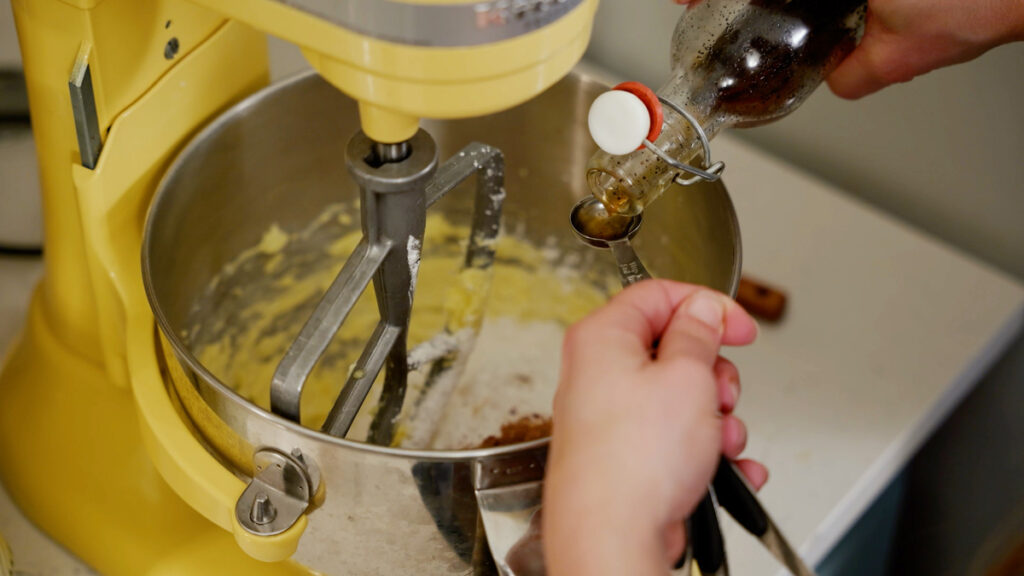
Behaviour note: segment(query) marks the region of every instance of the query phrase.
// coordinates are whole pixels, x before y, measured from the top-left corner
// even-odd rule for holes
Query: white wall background
[[[941,70],[853,103],[836,98],[824,87],[791,116],[769,126],[734,133],[951,243],[1011,273],[1024,279],[1024,42],[999,48],[970,63]],[[623,76],[657,87],[669,74],[669,44],[674,25],[683,9],[667,0],[602,0],[587,58]]]
[[[20,67],[20,61],[18,45],[11,7],[10,0],[0,0],[0,67]]]

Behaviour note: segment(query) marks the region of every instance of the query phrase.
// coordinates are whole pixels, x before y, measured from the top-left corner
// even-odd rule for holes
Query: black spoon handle
[[[689,536],[692,540],[693,558],[697,563],[701,573],[707,575],[721,574],[726,561],[724,543],[715,509],[715,504],[709,491],[697,506],[690,518],[692,532]]]
[[[720,462],[712,484],[719,504],[746,530],[757,538],[764,536],[769,528],[769,522],[767,514],[745,481],[741,478],[731,462],[723,457]]]

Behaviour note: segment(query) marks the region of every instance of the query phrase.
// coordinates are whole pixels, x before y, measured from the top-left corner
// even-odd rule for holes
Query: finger
[[[715,362],[713,369],[718,389],[719,405],[719,410],[724,414],[730,414],[735,408],[738,402],[740,391],[740,384],[739,371],[732,362],[725,358],[719,356]]]
[[[747,439],[747,431],[745,423],[737,417],[729,415],[724,417],[722,421],[722,452],[728,459],[734,459],[738,457],[746,447]]]
[[[658,360],[690,359],[710,367],[717,357],[721,345],[747,344],[753,341],[757,334],[757,325],[745,310],[726,296],[710,290],[701,290],[686,298],[672,316],[661,337],[658,353]]]
[[[827,79],[829,87],[835,95],[845,99],[855,100],[876,92],[891,84],[880,75],[875,65],[872,61],[873,53],[869,45],[858,48],[845,59]]]
[[[857,99],[873,93],[894,83],[908,81],[914,77],[907,50],[901,50],[899,37],[887,32],[869,11],[862,40],[855,50],[846,57],[827,79],[830,89],[838,96],[848,99]]]
[[[616,363],[627,362],[635,367],[650,362],[650,354],[654,341],[659,338],[679,305],[687,297],[701,289],[697,286],[662,280],[648,280],[629,287],[618,294],[605,305],[572,326],[567,333],[563,353],[563,364],[571,364],[577,361],[584,361],[595,370],[606,370]],[[594,354],[595,350],[615,351],[615,354]]]
[[[734,463],[754,489],[759,491],[767,481],[769,476],[768,469],[762,464],[754,460],[746,459],[734,460]]]
[[[666,553],[666,563],[670,566],[674,566],[678,560],[682,557],[685,550],[685,537],[684,525],[682,521],[672,521],[665,530],[664,537],[664,549]]]

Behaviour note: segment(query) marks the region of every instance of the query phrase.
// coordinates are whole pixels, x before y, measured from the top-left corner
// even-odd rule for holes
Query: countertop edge
[[[809,538],[800,545],[800,553],[812,566],[820,563],[913,457],[916,453],[983,378],[1024,330],[1024,303],[1021,303],[979,353],[963,371],[954,378],[943,394],[914,426],[893,441],[857,481],[854,486],[822,521]],[[789,574],[784,569],[778,575]]]

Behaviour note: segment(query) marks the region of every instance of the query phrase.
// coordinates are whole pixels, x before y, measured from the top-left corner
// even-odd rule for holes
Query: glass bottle
[[[752,127],[779,119],[798,107],[856,45],[862,30],[866,0],[705,0],[687,8],[677,24],[672,41],[672,78],[657,91],[658,96],[679,105],[695,118],[709,139],[725,126]],[[658,158],[651,150],[644,148],[619,157],[600,150],[587,163],[587,181],[592,192],[612,212],[635,216],[670,186],[680,171]],[[666,106],[662,133],[655,142],[670,158],[692,165],[703,166],[703,149],[696,133],[687,120]]]

